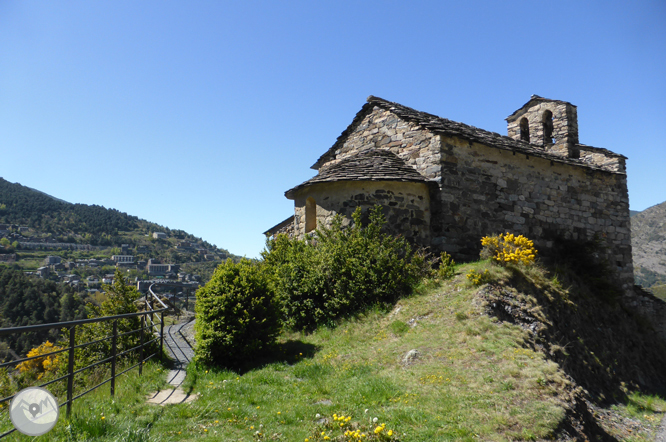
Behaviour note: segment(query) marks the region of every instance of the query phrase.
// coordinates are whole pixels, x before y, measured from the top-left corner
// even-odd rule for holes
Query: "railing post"
[[[164,312],[163,310],[160,314],[160,319],[161,323],[160,328],[160,361],[163,362],[163,351],[164,331]]]
[[[140,340],[141,344],[140,351],[139,375],[142,375],[142,370],[144,355],[144,335],[145,321],[145,317],[143,314],[141,317],[141,323]]]
[[[73,391],[74,369],[74,358],[75,336],[75,330],[76,326],[71,326],[69,333],[69,351],[68,370],[67,393],[67,415],[68,419],[71,415],[71,413],[73,398]]]
[[[113,398],[115,391],[115,377],[116,365],[117,343],[117,318],[113,322],[112,348],[111,373],[111,380],[110,393]]]
[[[149,303],[150,309],[150,317],[151,325],[154,325],[154,316],[153,312],[154,308],[154,295],[151,291],[150,296],[151,294]],[[151,331],[152,333],[152,329],[151,327]]]

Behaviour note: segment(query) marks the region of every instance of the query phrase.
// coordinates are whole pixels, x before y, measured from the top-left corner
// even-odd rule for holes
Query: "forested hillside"
[[[54,235],[61,236],[62,242],[76,242],[72,234],[84,235],[91,234],[91,244],[98,242],[101,234],[114,236],[120,231],[132,230],[137,228],[139,219],[114,209],[107,209],[98,205],[71,204],[60,201],[42,193],[21,185],[12,183],[0,178],[0,222],[8,224],[14,224],[26,226]]]
[[[26,276],[21,270],[5,266],[0,266],[0,311],[2,328],[51,323],[85,318],[84,300],[71,288],[52,281]],[[4,343],[17,353],[21,355],[49,338],[49,331],[26,333],[4,337]],[[59,330],[53,330],[57,334]]]
[[[147,255],[158,257],[159,253],[151,253],[157,243],[136,240],[154,232],[166,232],[168,236],[178,240],[185,240],[195,242],[219,255],[224,259],[228,257],[237,258],[226,250],[217,247],[181,230],[173,230],[114,209],[109,209],[99,205],[71,204],[17,183],[12,183],[0,178],[0,224],[12,225],[31,229],[31,238],[59,243],[71,243],[107,247],[118,247],[124,244],[136,245],[139,241],[149,249]],[[166,260],[171,257],[161,256]]]

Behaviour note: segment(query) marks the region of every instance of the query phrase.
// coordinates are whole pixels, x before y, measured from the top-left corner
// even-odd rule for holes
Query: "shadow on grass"
[[[268,365],[279,363],[291,365],[295,364],[305,359],[312,359],[320,349],[318,346],[297,340],[290,340],[286,342],[275,344],[269,348],[264,350],[254,358],[237,367],[224,367],[241,375],[251,371],[260,369]]]

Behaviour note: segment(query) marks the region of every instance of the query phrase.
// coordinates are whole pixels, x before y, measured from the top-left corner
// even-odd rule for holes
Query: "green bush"
[[[369,210],[369,224],[362,227],[360,207],[352,214],[353,224],[345,229],[342,225],[342,218],[336,216],[330,228],[323,227],[304,240],[290,239],[283,235],[269,241],[262,255],[272,274],[273,289],[281,300],[286,324],[296,329],[313,329],[322,324],[330,324],[339,318],[356,314],[376,304],[390,304],[409,293],[422,276],[430,271],[429,264],[422,254],[415,253],[405,238],[392,236],[382,232],[385,221],[381,207],[377,206]]]
[[[441,252],[440,265],[437,274],[438,278],[442,280],[447,280],[453,278],[455,275],[455,262],[449,254],[445,252]]]
[[[235,264],[230,258],[218,267],[209,282],[197,291],[196,315],[197,319],[195,327],[196,341],[196,359],[201,362],[235,369],[243,367],[249,360],[256,359],[257,353],[272,344],[280,331],[281,327],[279,306],[269,284],[266,272],[260,265],[245,259]]]

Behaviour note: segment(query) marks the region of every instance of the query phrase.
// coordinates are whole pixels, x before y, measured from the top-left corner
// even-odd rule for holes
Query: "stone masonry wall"
[[[524,113],[516,117],[515,120],[508,122],[508,136],[515,139],[520,140],[520,120],[524,117],[528,119],[529,127],[530,143],[536,145],[543,146],[551,142],[544,139],[543,124],[542,126],[544,112],[548,110],[551,111],[553,118],[553,131],[552,136],[556,139],[556,144],[562,142],[566,142],[578,144],[577,110],[575,106],[557,102],[547,101],[535,105],[531,107]]]
[[[440,205],[436,212],[442,214],[437,218],[433,215],[433,246],[465,258],[474,258],[478,256],[480,236],[491,233],[511,232],[523,234],[533,240],[538,248],[545,252],[553,244],[545,239],[557,235],[567,238],[586,240],[598,236],[608,247],[605,256],[611,264],[615,264],[625,289],[629,290],[633,283],[633,272],[630,235],[629,204],[627,193],[626,175],[592,170],[585,167],[578,167],[485,146],[455,137],[442,137],[442,178],[440,199],[432,203]]]
[[[439,137],[415,124],[401,119],[391,112],[376,106],[362,121],[349,136],[342,147],[336,151],[336,159],[328,162],[323,167],[327,167],[336,163],[340,160],[360,151],[370,148],[379,148],[386,149],[399,156],[405,163],[410,165],[426,178],[437,182],[441,178],[439,165],[440,159]]]
[[[425,246],[429,245],[430,239],[430,201],[428,184],[413,182],[364,181],[341,181],[335,182],[314,184],[299,191],[295,197],[295,219],[294,223],[298,236],[302,238],[305,231],[305,207],[307,198],[313,198],[316,203],[317,228],[323,225],[329,226],[336,213],[344,216],[343,225],[347,225],[351,220],[351,216],[355,209],[360,206],[364,212],[375,205],[381,205],[387,221],[387,226],[393,234],[401,234],[414,243]]]
[[[666,302],[658,298],[641,288],[636,286],[633,295],[624,300],[633,311],[638,313],[648,320],[653,326],[656,335],[666,341]]]

